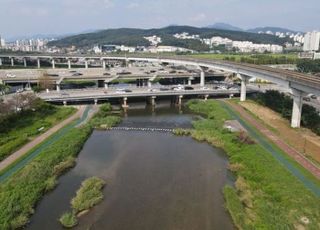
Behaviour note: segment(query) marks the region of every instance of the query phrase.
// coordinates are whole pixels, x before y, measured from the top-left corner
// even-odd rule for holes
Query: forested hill
[[[142,37],[156,35],[161,37],[162,41],[161,45],[167,45],[183,47],[200,51],[208,49],[206,45],[202,44],[199,40],[185,40],[177,39],[172,36],[177,33],[187,32],[190,34],[198,34],[202,38],[210,38],[214,36],[219,36],[239,41],[250,41],[257,43],[277,44],[282,45],[291,39],[285,38],[279,38],[275,36],[264,34],[259,34],[237,31],[220,30],[208,28],[201,28],[186,26],[170,26],[165,28],[155,29],[136,29],[130,28],[110,29],[98,31],[98,32],[82,34],[66,37],[49,43],[49,46],[68,47],[73,45],[79,48],[87,47],[91,47],[95,45],[103,45],[110,44],[132,46],[148,46],[151,44],[145,39]]]

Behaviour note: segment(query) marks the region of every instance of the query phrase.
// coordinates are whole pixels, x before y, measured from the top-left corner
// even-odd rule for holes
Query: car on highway
[[[121,89],[117,89],[116,92],[117,94],[128,93],[132,92],[133,91],[129,89],[119,88]]]
[[[62,96],[69,96],[69,94],[65,92],[63,92],[59,95]]]
[[[7,75],[6,73],[6,77],[9,78],[15,78],[16,76],[16,75],[8,73]]]
[[[153,88],[149,89],[148,88],[148,92],[158,92],[160,90]]]
[[[179,86],[175,86],[171,88],[172,90],[177,91],[181,91],[185,89],[184,86],[178,85]]]
[[[109,73],[103,73],[103,75],[112,75]]]
[[[163,91],[169,91],[171,89],[167,88],[161,88],[158,90]]]
[[[201,90],[210,90],[210,88],[206,87],[201,87]]]
[[[84,74],[80,73],[76,73],[72,74],[72,76],[82,76]]]
[[[194,88],[190,86],[185,86],[184,89],[187,90],[194,90]]]

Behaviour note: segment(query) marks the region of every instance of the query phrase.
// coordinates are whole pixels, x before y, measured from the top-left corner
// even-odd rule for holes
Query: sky
[[[268,26],[276,26],[301,31],[320,30],[320,0],[284,0],[0,0],[0,36],[7,38],[18,36],[27,36],[39,34],[55,34],[59,35],[82,32],[91,30],[126,27],[141,28],[157,28],[172,25],[188,25],[201,27],[220,22],[228,23],[245,29]]]

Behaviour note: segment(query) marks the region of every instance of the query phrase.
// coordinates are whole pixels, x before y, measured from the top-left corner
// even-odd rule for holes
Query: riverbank
[[[7,116],[1,120],[0,140],[0,161],[5,159],[24,145],[29,143],[40,135],[44,133],[57,124],[62,121],[76,112],[76,109],[69,107],[68,108],[55,106],[42,102],[35,109],[13,114]]]
[[[94,127],[90,122],[77,128],[73,126],[69,128],[54,142],[42,149],[32,161],[9,177],[4,182],[0,184],[0,211],[0,229],[15,229],[23,226],[28,223],[29,216],[34,213],[34,207],[43,195],[55,188],[59,176],[69,168],[73,166],[75,158],[82,148],[87,139],[90,135]],[[99,118],[99,114],[93,116],[97,119]],[[73,124],[76,125],[77,121]]]
[[[226,205],[236,225],[242,229],[254,229],[258,228],[275,229],[281,229],[285,228],[289,229],[301,227],[315,229],[319,227],[320,213],[319,214],[320,200],[317,196],[304,186],[299,179],[292,174],[264,148],[258,144],[249,144],[242,142],[238,135],[230,132],[223,127],[225,121],[232,118],[220,103],[221,102],[211,100],[206,102],[193,100],[188,103],[188,107],[194,112],[203,114],[206,119],[195,121],[192,136],[199,141],[205,141],[215,146],[218,146],[224,149],[230,157],[230,168],[237,176],[237,180],[234,187],[227,186],[224,190]],[[315,186],[319,187],[319,182]]]

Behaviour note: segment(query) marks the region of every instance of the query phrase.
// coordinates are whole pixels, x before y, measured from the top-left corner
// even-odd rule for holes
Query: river
[[[179,137],[170,133],[137,131],[94,131],[79,154],[76,167],[60,178],[58,186],[38,203],[27,229],[63,229],[58,221],[59,217],[66,211],[70,210],[70,201],[83,180],[92,176],[102,177],[108,183],[103,191],[104,195],[104,200],[87,214],[80,217],[78,226],[74,229],[147,230],[185,230],[234,229],[231,219],[224,207],[224,201],[222,191],[223,186],[233,181],[227,170],[227,158],[223,151],[204,143],[200,143],[189,137]],[[168,105],[159,106],[154,112],[150,109],[145,109],[143,105],[134,106],[129,109],[120,126],[139,127],[174,128],[178,127],[187,128],[191,127],[192,115]]]

